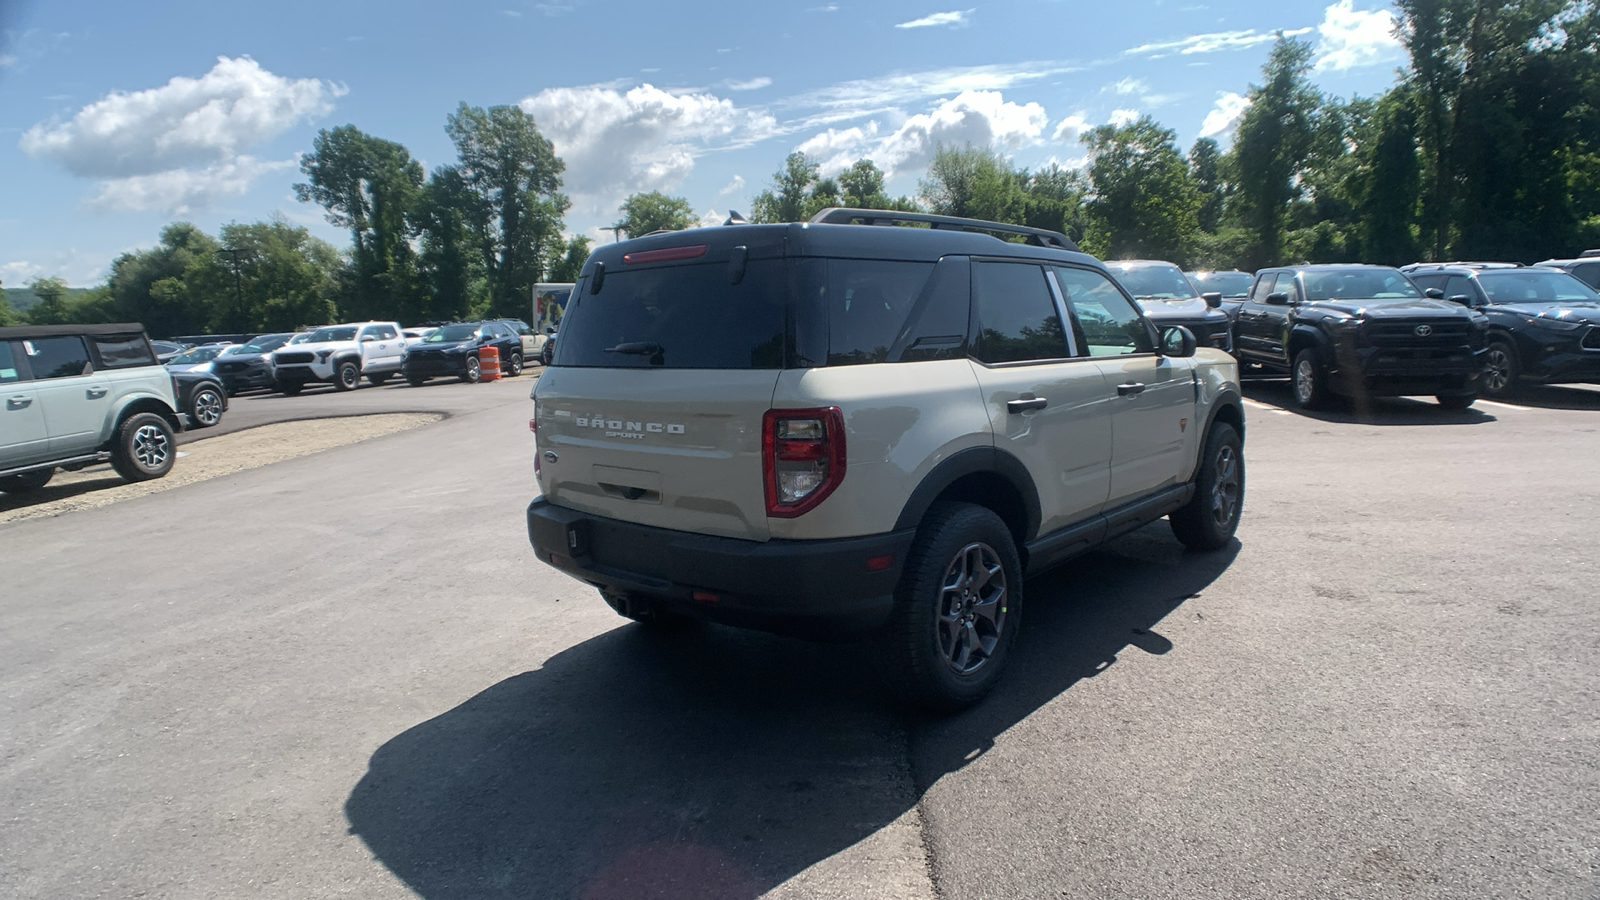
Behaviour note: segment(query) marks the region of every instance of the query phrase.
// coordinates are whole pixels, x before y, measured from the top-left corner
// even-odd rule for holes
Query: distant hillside
[[[29,309],[39,302],[39,298],[30,288],[24,287],[22,288],[4,288],[4,293],[12,308],[19,312]],[[89,289],[81,288],[68,288],[66,295],[69,300],[77,295],[84,293]]]

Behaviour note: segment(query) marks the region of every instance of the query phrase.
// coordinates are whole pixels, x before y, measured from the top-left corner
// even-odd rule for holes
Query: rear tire
[[[973,504],[943,502],[933,505],[919,526],[896,592],[894,609],[883,634],[885,679],[891,689],[909,704],[948,713],[974,704],[983,698],[1001,677],[1020,626],[1022,572],[1011,531],[993,511]]]
[[[389,379],[391,374],[385,373],[386,374],[370,375],[366,376],[369,383],[375,387],[382,387]]]
[[[334,386],[340,392],[355,390],[359,385],[361,376],[359,367],[354,361],[346,361],[339,364],[336,370]]]
[[[512,351],[510,355],[506,373],[511,377],[519,376],[523,370],[524,366],[523,357],[521,351]]]
[[[421,387],[426,383],[427,379],[419,376],[408,376],[406,380],[411,387]]]
[[[132,415],[119,427],[112,453],[112,467],[127,481],[138,482],[162,477],[170,471],[177,455],[176,443],[172,428],[162,416],[149,412]]]
[[[30,492],[44,487],[53,477],[54,469],[45,470],[32,472],[0,478],[0,493],[17,494]]]
[[[1226,546],[1232,539],[1237,528],[1245,491],[1245,472],[1241,440],[1234,426],[1224,422],[1215,422],[1208,433],[1196,478],[1194,495],[1186,505],[1169,516],[1169,523],[1174,534],[1188,549],[1199,551],[1214,551]]]
[[[1306,348],[1296,354],[1291,370],[1291,386],[1296,405],[1305,410],[1315,410],[1326,406],[1330,394],[1327,375],[1318,358],[1317,352],[1312,348]]]
[[[1437,402],[1445,409],[1459,411],[1471,408],[1478,398],[1476,394],[1467,394],[1463,395],[1436,395]]]
[[[224,399],[217,388],[209,386],[203,386],[196,389],[190,400],[188,412],[191,421],[196,428],[212,427],[220,423],[223,413]]]
[[[477,356],[471,355],[466,358],[465,362],[466,370],[460,377],[463,382],[470,383],[478,383],[481,378],[481,363]]]

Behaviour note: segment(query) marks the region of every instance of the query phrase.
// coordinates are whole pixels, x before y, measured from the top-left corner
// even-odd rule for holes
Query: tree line
[[[1087,162],[1081,169],[1049,165],[1029,171],[988,148],[937,147],[914,197],[887,195],[884,174],[870,158],[826,178],[818,161],[793,152],[751,203],[751,222],[801,222],[828,206],[915,210],[1025,224],[1077,235],[1084,249],[1103,258],[1159,257],[1190,267],[1246,269],[1292,262],[1367,262],[1393,265],[1428,259],[1538,260],[1600,245],[1600,5],[1594,0],[1398,0],[1399,33],[1409,60],[1392,87],[1377,98],[1327,96],[1312,82],[1313,52],[1308,43],[1279,35],[1227,149],[1208,137],[1181,151],[1175,133],[1149,116],[1083,133]],[[515,106],[476,108],[462,104],[445,124],[458,158],[426,174],[404,146],[346,126],[320,131],[303,161],[298,199],[323,206],[329,221],[350,231],[350,245],[341,251],[283,220],[224,226],[215,238],[184,222],[166,227],[156,248],[119,255],[105,284],[70,296],[58,279],[37,280],[29,322],[143,320],[153,334],[267,331],[364,317],[416,321],[526,314],[534,282],[573,280],[589,251],[587,237],[563,238],[562,162],[530,116]],[[692,227],[699,221],[689,200],[651,191],[626,198],[612,227],[619,237]],[[0,324],[17,317],[0,301]]]

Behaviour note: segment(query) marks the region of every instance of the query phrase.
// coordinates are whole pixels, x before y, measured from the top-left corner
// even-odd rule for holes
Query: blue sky
[[[802,148],[832,171],[866,155],[890,173],[891,192],[913,194],[935,143],[991,145],[1024,166],[1082,163],[1081,129],[1148,113],[1177,132],[1183,148],[1207,133],[1226,143],[1277,29],[1300,35],[1316,47],[1318,85],[1337,96],[1376,94],[1391,85],[1404,58],[1392,35],[1392,8],[1370,0],[1209,3],[1196,0],[1002,0],[998,2],[800,0],[795,4],[573,0],[420,3],[367,0],[280,0],[271,4],[0,1],[0,280],[12,288],[38,276],[59,275],[78,287],[99,282],[117,253],[154,244],[162,225],[182,218],[206,228],[282,214],[343,248],[348,236],[292,196],[299,154],[309,150],[316,130],[348,123],[404,145],[430,169],[454,158],[443,124],[456,105],[522,104],[567,161],[568,230],[607,238],[623,196],[655,189],[685,197],[709,219],[746,209],[790,151]]]

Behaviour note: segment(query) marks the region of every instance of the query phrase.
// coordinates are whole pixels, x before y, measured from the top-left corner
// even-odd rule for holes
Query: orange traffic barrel
[[[492,381],[501,378],[501,369],[498,348],[492,345],[481,347],[479,351],[480,373],[480,381]]]

